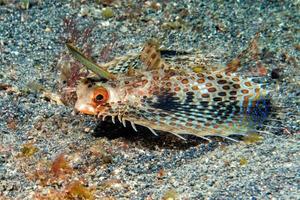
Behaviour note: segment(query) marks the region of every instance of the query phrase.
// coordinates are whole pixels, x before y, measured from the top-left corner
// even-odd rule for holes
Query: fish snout
[[[96,109],[93,105],[89,104],[84,104],[76,103],[75,106],[75,110],[76,110],[82,113],[90,115],[96,115],[97,113]]]

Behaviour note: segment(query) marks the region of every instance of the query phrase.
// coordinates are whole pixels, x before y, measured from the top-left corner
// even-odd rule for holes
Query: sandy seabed
[[[219,1],[159,1],[159,4],[139,1],[94,1],[30,1],[28,9],[19,3],[10,0],[0,2],[0,199],[71,199],[76,197],[80,199],[237,199],[299,199],[299,108],[299,63],[300,47],[299,24],[299,9],[300,5],[298,1],[233,1],[226,3]],[[130,52],[137,52],[149,38],[161,38],[161,44],[170,49],[195,51],[200,50],[203,55],[214,55],[219,63],[224,65],[237,56],[248,47],[250,41],[259,33],[258,43],[258,56],[254,59],[244,59],[242,64],[245,70],[262,66],[268,73],[265,79],[270,82],[269,72],[279,68],[280,77],[277,81],[280,87],[273,100],[290,109],[285,110],[280,124],[273,123],[269,134],[264,135],[262,140],[254,144],[213,142],[207,143],[193,138],[185,142],[167,134],[161,134],[158,138],[140,127],[138,133],[128,128],[122,128],[121,124],[113,125],[110,121],[100,123],[92,117],[76,114],[71,106],[59,105],[46,93],[59,93],[60,83],[58,61],[65,49],[63,38],[68,34],[64,23],[65,19],[74,19],[79,30],[94,26],[88,40],[93,46],[93,57],[99,57],[99,52],[114,40],[116,41],[107,59]],[[103,7],[112,9],[113,13],[103,14]]]

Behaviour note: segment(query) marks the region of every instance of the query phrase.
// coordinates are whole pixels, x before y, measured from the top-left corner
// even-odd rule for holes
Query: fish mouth
[[[94,107],[94,106],[87,104],[76,104],[75,107],[75,109],[81,113],[91,115],[96,115],[97,113],[95,108]]]

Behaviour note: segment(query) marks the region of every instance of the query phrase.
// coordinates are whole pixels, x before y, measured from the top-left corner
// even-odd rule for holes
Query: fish
[[[156,44],[150,42],[145,45],[138,57],[139,66],[130,73],[130,66],[126,73],[116,73],[113,75],[107,75],[108,71],[104,66],[105,73],[99,73],[98,76],[83,79],[78,84],[76,89],[77,99],[74,109],[84,114],[94,115],[103,121],[110,117],[114,124],[117,119],[126,127],[129,123],[136,132],[137,130],[136,125],[147,127],[156,136],[158,131],[172,133],[185,141],[184,134],[192,135],[209,140],[208,137],[215,136],[226,138],[232,140],[231,135],[239,135],[244,136],[250,133],[267,120],[273,109],[272,102],[268,90],[264,89],[261,84],[255,82],[249,77],[243,76],[229,69],[217,70],[204,69],[199,72],[192,69],[190,63],[181,65],[177,65],[162,57],[163,51],[159,51]],[[102,68],[98,64],[97,67]]]
[[[213,74],[202,73],[178,74],[173,71],[156,70],[154,71],[141,73],[138,77],[118,77],[118,81],[102,81],[96,82],[92,80],[86,80],[81,82],[77,87],[77,101],[75,105],[75,109],[86,114],[95,115],[104,120],[106,117],[110,116],[114,122],[116,118],[125,125],[127,120],[135,129],[135,124],[147,127],[151,130],[158,130],[172,133],[176,135],[185,134],[192,134],[198,136],[216,135],[226,136],[232,134],[233,130],[240,134],[249,132],[248,128],[252,124],[256,125],[267,119],[271,106],[270,100],[266,96],[266,92],[257,85],[247,79],[222,73]]]

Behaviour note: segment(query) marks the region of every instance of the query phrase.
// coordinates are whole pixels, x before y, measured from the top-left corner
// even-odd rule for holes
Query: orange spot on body
[[[249,92],[249,90],[244,89],[240,91],[244,94],[248,94]]]
[[[229,90],[230,88],[230,86],[226,85],[222,87],[224,90]]]
[[[214,77],[210,76],[206,77],[210,80],[214,80]]]
[[[240,87],[240,85],[238,84],[233,84],[233,86],[235,89],[239,89]]]
[[[226,84],[228,82],[225,80],[218,80],[217,83],[220,84]]]
[[[192,90],[199,90],[198,86],[194,86],[193,85]]]
[[[212,85],[212,83],[206,83],[206,85],[205,83],[206,87],[211,87]]]
[[[204,93],[200,95],[204,98],[209,98],[209,94],[205,93]]]
[[[189,83],[188,79],[184,79],[180,82],[182,82],[182,84],[188,84]]]
[[[237,82],[239,81],[239,78],[235,77],[231,79],[234,81]]]
[[[181,88],[179,87],[175,87],[174,90],[175,91],[177,92],[181,90]]]
[[[212,87],[213,88],[209,88],[208,91],[209,92],[216,92],[216,88]]]
[[[220,74],[216,74],[217,79],[218,78],[222,78],[222,75]]]
[[[143,85],[146,85],[148,82],[148,80],[144,80],[142,81]]]
[[[196,75],[200,78],[204,77],[205,76],[201,73],[199,73]]]
[[[248,88],[249,87],[252,85],[250,82],[245,82],[245,84]]]
[[[203,78],[201,78],[196,81],[199,83],[204,83],[205,81],[205,79]]]
[[[167,87],[171,87],[172,86],[171,82],[167,82],[166,85]]]

